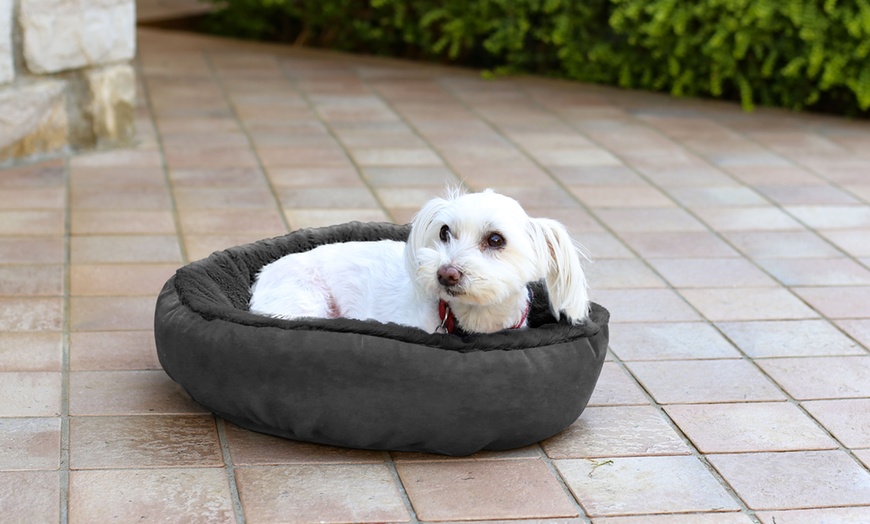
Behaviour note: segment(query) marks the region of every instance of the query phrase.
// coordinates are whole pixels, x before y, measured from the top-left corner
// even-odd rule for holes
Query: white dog
[[[554,220],[528,217],[520,205],[511,198],[487,190],[481,193],[461,194],[453,193],[446,199],[437,198],[427,203],[413,219],[410,235],[406,243],[389,240],[327,244],[306,252],[290,254],[262,268],[253,286],[250,307],[252,312],[288,319],[306,317],[371,319],[417,327],[429,332],[447,332],[488,333],[525,326],[530,305],[527,283],[545,279],[552,312],[557,319],[562,313],[575,323],[587,317],[589,306],[586,280],[580,261],[581,255],[564,226]]]

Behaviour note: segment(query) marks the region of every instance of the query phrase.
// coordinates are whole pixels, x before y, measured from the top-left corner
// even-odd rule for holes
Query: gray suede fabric
[[[159,294],[155,315],[155,335],[160,363],[171,378],[183,386],[193,398],[223,418],[248,429],[297,440],[364,449],[429,452],[451,455],[467,455],[483,449],[504,450],[532,444],[562,431],[580,415],[590,397],[602,367],[607,348],[609,313],[595,304],[589,322],[575,327],[555,320],[546,307],[546,291],[536,282],[529,329],[463,337],[427,333],[411,327],[348,319],[311,319],[290,321],[258,316],[247,311],[251,283],[260,267],[286,254],[307,250],[324,243],[382,239],[405,240],[408,226],[353,223],[302,231],[222,251],[178,270]]]

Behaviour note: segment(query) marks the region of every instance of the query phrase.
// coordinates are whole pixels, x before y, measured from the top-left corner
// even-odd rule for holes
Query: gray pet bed
[[[557,322],[548,312],[546,292],[540,284],[533,284],[535,300],[529,318],[530,329],[469,336],[429,334],[417,329],[398,325],[348,319],[310,319],[291,321],[254,315],[247,310],[251,283],[261,267],[289,253],[304,251],[326,243],[388,239],[406,240],[409,226],[355,223],[297,231],[284,236],[224,250],[179,269],[163,288],[156,305],[155,332],[159,361],[171,378],[183,386],[194,399],[224,419],[251,430],[297,440],[364,449],[428,452],[462,456],[481,450],[504,450],[532,444],[562,431],[580,415],[589,400],[603,364],[608,340],[608,311],[593,303],[589,322],[575,326]]]

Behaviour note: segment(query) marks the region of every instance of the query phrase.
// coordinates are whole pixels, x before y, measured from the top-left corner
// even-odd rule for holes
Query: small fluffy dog
[[[413,219],[407,243],[392,241],[351,242],[322,245],[310,251],[287,255],[263,267],[253,284],[250,311],[264,315],[290,319],[305,317],[372,319],[417,327],[428,332],[490,333],[509,328],[525,328],[530,305],[528,283],[545,279],[551,310],[557,319],[562,314],[575,323],[585,319],[589,310],[587,284],[580,260],[581,255],[564,226],[554,220],[529,217],[515,200],[486,189],[480,193],[460,194],[454,191],[446,199],[438,198],[429,201]]]

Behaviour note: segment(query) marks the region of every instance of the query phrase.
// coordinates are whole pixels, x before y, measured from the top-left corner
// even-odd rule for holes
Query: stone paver
[[[706,524],[866,522],[870,519],[870,351],[870,122],[764,109],[744,114],[736,104],[695,100],[527,77],[484,80],[474,71],[139,28],[137,144],[124,149],[101,151],[0,169],[0,514],[12,522],[204,521],[219,522],[562,520],[608,524]],[[612,349],[586,412],[565,433],[523,449],[458,458],[344,449],[294,442],[249,432],[210,415],[161,371],[153,343],[153,306],[159,288],[178,266],[230,246],[285,233],[291,229],[357,220],[407,222],[423,201],[442,193],[447,184],[478,190],[490,187],[519,199],[531,214],[561,220],[597,261],[588,266],[593,298],[610,309]],[[149,20],[192,4],[151,0],[138,3]]]

